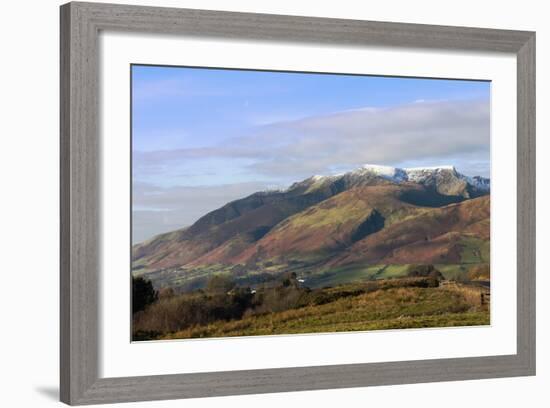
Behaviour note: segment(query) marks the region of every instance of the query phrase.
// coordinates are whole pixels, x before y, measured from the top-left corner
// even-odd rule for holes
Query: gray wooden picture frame
[[[76,2],[61,6],[61,111],[60,116],[61,138],[61,238],[60,377],[61,401],[70,404],[88,404],[324,389],[534,375],[535,371],[535,33],[531,32],[303,17],[89,3]],[[514,53],[517,57],[517,217],[517,353],[513,355],[341,365],[117,378],[100,378],[98,341],[99,317],[98,303],[99,295],[99,164],[101,160],[99,146],[98,34],[102,30],[183,35],[358,46],[372,45]]]

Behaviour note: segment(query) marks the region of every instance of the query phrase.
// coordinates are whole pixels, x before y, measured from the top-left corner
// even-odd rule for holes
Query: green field
[[[269,281],[276,281],[285,274],[294,272],[300,278],[305,280],[305,285],[311,288],[318,288],[383,279],[398,278],[406,276],[409,264],[386,265],[382,264],[368,265],[352,265],[333,267],[319,267],[318,258],[311,257],[288,263],[283,263],[279,260],[268,261],[258,264],[255,268],[246,270],[241,273],[235,273],[235,265],[212,264],[193,268],[171,269],[148,274],[147,278],[152,280],[157,288],[166,287],[171,287],[180,292],[187,292],[204,287],[208,278],[215,274],[231,274],[240,286],[248,286],[255,288]],[[462,242],[465,249],[463,253],[464,263],[456,264],[436,264],[437,269],[441,271],[445,279],[462,281],[467,279],[468,272],[473,266],[485,264],[489,258],[488,247],[481,245],[481,252],[475,239]],[[142,276],[142,274],[134,272],[134,276]]]

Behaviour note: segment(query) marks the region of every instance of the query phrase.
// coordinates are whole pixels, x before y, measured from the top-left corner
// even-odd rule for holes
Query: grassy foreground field
[[[375,282],[344,285],[310,291],[295,287],[274,288],[262,293],[250,295],[250,305],[240,314],[212,319],[212,310],[219,310],[219,300],[204,294],[189,294],[161,300],[134,319],[134,340],[161,339],[173,339],[238,336],[359,331],[389,329],[486,325],[490,323],[488,299],[488,289],[471,284],[444,281],[436,286],[425,278],[383,279]],[[199,298],[216,304],[205,313],[204,318],[197,321],[187,321],[168,327],[158,323],[164,320],[174,322],[173,315],[178,313],[199,314],[198,302],[189,307],[189,303],[197,302]],[[217,296],[232,296],[226,294]]]
[[[350,297],[342,298],[328,304],[313,306],[256,316],[247,317],[241,320],[225,322],[220,321],[204,326],[198,326],[166,335],[160,338],[170,339],[285,334],[331,332],[413,328],[485,325],[490,324],[488,307],[482,307],[479,300],[479,295],[475,289],[457,286],[449,289],[437,288],[397,288],[377,291]]]

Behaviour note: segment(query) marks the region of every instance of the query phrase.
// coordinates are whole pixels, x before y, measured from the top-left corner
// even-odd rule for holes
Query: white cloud
[[[204,214],[228,202],[267,188],[265,179],[281,186],[317,174],[331,174],[352,169],[366,163],[372,163],[399,166],[428,166],[448,164],[454,165],[462,172],[469,175],[489,176],[490,122],[489,102],[485,99],[475,100],[418,102],[390,108],[364,108],[281,122],[254,128],[247,134],[210,147],[134,152],[134,207],[139,210],[134,213],[134,237],[139,241],[157,233],[188,225]],[[192,173],[176,179],[175,173],[183,171],[186,175],[189,169],[205,174],[196,176]],[[161,188],[171,176],[180,186]],[[186,182],[193,182],[193,186],[181,186]],[[140,184],[145,179],[150,184]]]
[[[413,161],[429,164],[443,160],[453,165],[463,155],[467,155],[471,162],[489,162],[489,102],[484,100],[445,101],[414,103],[390,108],[366,108],[278,123],[256,128],[248,135],[227,140],[222,144],[212,147],[167,150],[151,152],[135,152],[135,162],[138,170],[147,171],[158,166],[183,160],[201,160],[216,157],[231,159],[246,158],[254,161],[247,170],[269,177],[286,175],[298,178],[316,174],[325,174],[334,166],[353,168],[367,162],[393,165]],[[471,169],[461,168],[468,174]]]

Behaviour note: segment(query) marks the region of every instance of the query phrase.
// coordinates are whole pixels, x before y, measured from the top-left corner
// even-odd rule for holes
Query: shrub
[[[476,265],[471,267],[468,272],[468,279],[471,280],[490,280],[490,269],[489,264],[483,264],[481,265]]]
[[[283,287],[295,287],[295,288],[299,286],[299,282],[297,280],[297,276],[295,272],[293,272],[288,274],[284,275],[281,282]]]
[[[143,333],[167,333],[185,329],[190,327],[209,324],[221,320],[226,321],[234,319],[240,319],[244,314],[246,310],[253,307],[253,300],[254,296],[248,288],[236,288],[228,292],[198,292],[163,298],[146,309],[134,315],[132,328],[134,335],[144,337]]]
[[[158,299],[163,299],[173,297],[175,294],[175,292],[173,288],[165,287],[158,290]]]
[[[254,313],[260,314],[272,312],[278,312],[290,309],[300,308],[308,304],[306,295],[309,291],[305,289],[301,289],[293,286],[280,286],[280,287],[265,289],[258,293],[258,298],[257,303],[254,309]]]
[[[220,294],[224,294],[228,292],[235,287],[235,283],[228,274],[219,274],[211,277],[207,282],[206,287],[206,291],[210,293]]]
[[[443,279],[443,275],[439,270],[434,267],[436,266],[429,264],[431,265],[410,265],[407,270],[407,276],[412,277],[427,277],[439,280]]]

